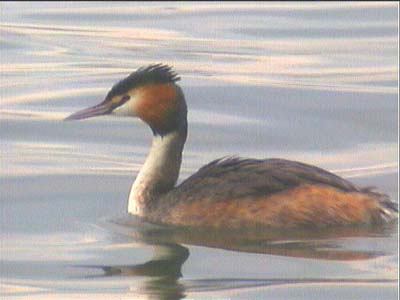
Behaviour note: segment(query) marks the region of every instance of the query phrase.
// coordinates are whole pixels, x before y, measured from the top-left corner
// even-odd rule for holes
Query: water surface
[[[151,139],[150,131],[141,121],[125,118],[105,117],[79,122],[61,122],[69,113],[102,101],[110,86],[140,66],[160,62],[172,65],[182,77],[181,84],[189,106],[189,136],[185,149],[180,181],[211,160],[228,154],[260,158],[279,157],[312,163],[337,173],[362,186],[375,186],[398,202],[398,4],[382,2],[354,3],[100,3],[32,3],[2,2],[0,33],[1,69],[0,96],[1,292],[4,299],[312,299],[397,299],[398,250],[396,225],[382,228],[318,232],[294,232],[286,236],[279,232],[211,232],[176,230],[143,223],[125,214],[129,189],[146,155]]]

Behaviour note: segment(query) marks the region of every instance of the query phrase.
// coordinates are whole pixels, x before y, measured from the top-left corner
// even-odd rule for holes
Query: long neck
[[[160,197],[164,194],[173,189],[178,178],[180,169],[183,149],[187,134],[187,125],[186,122],[180,128],[165,135],[155,135],[153,139],[150,151],[135,181],[132,186],[129,198],[128,209],[129,213],[141,216],[145,216],[147,212],[156,201]]]

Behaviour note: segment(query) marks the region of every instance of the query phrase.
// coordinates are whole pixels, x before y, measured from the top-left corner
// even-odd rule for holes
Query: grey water
[[[113,84],[141,66],[161,62],[171,65],[179,73],[189,109],[189,134],[179,182],[212,159],[232,155],[261,158],[278,157],[306,162],[328,169],[361,186],[375,186],[398,203],[398,4],[391,2],[267,2],[182,3],[174,2],[0,2],[0,140],[0,224],[1,240],[0,291],[2,299],[348,299],[398,299],[398,224],[377,228],[360,228],[315,232],[220,232],[179,230],[142,222],[126,214],[127,199],[130,187],[146,155],[151,139],[151,132],[139,119],[103,117],[77,122],[62,122],[70,113],[100,102]]]

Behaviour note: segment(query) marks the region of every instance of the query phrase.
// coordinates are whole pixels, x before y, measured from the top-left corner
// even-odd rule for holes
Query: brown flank
[[[366,194],[359,192],[345,192],[335,188],[324,185],[304,184],[294,188],[267,196],[254,199],[229,199],[222,201],[213,201],[209,199],[188,203],[180,202],[164,215],[163,222],[177,225],[222,227],[235,228],[264,226],[276,228],[315,227],[370,224],[381,223],[380,210],[377,200]]]

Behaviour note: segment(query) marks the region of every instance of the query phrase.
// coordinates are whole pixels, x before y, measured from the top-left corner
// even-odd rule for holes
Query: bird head
[[[169,66],[161,64],[156,64],[146,67],[142,67],[114,85],[101,103],[77,112],[67,117],[65,120],[79,120],[98,116],[111,114],[127,116],[138,117],[148,124],[152,129],[154,134],[163,135],[184,125],[186,126],[186,116],[187,112],[186,105],[183,94],[180,87],[175,83],[181,79]]]

